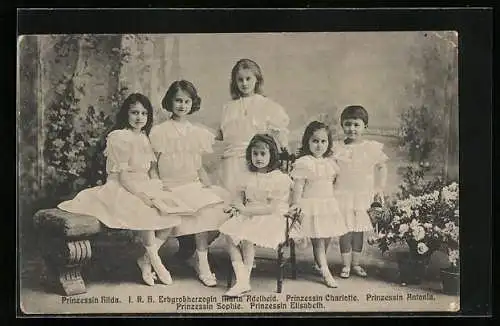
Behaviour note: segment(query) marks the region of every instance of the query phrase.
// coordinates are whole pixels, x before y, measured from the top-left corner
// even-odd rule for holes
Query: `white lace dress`
[[[224,153],[219,172],[219,177],[221,178],[223,186],[232,193],[236,190],[240,176],[248,173],[248,169],[245,158],[245,151],[252,137],[257,133],[268,133],[273,135],[279,146],[288,146],[288,139],[287,141],[289,118],[282,106],[270,99],[259,94],[256,94],[249,97],[244,97],[227,103],[223,108],[220,129],[223,135],[224,147]]]
[[[247,205],[256,204],[268,205],[271,200],[279,201],[276,210],[273,214],[266,215],[248,216],[240,214],[230,219],[219,228],[220,232],[229,236],[233,243],[237,245],[242,240],[247,240],[259,246],[276,249],[280,243],[285,240],[286,222],[284,215],[288,210],[291,185],[291,181],[289,177],[277,169],[268,173],[248,173],[238,189],[244,192],[247,201]]]
[[[339,236],[347,233],[347,229],[340,211],[338,202],[334,195],[333,186],[334,179],[338,173],[339,168],[331,158],[316,158],[310,155],[299,158],[294,164],[291,175],[294,180],[305,180],[302,196],[297,205],[302,209],[303,215],[300,234],[307,238],[326,238]]]
[[[159,153],[158,164],[160,178],[163,184],[170,188],[191,183],[199,183],[198,171],[202,166],[202,155],[205,153],[211,153],[215,136],[205,128],[193,124],[187,121],[180,122],[173,120],[168,120],[153,127],[150,134],[150,138],[154,152]],[[229,200],[229,193],[224,189],[214,185],[210,189],[227,202],[208,206],[203,208],[193,215],[183,215],[181,224],[174,229],[172,235],[177,236],[200,233],[200,232],[217,230],[228,218],[223,212],[223,209]]]
[[[146,134],[138,134],[128,130],[114,130],[107,136],[107,145],[104,153],[107,157],[106,170],[108,177],[104,185],[86,189],[77,194],[74,199],[62,202],[57,207],[63,210],[74,213],[94,216],[109,228],[137,230],[156,230],[174,227],[180,223],[180,218],[176,216],[161,216],[156,208],[149,207],[138,197],[132,194],[121,185],[118,176],[121,171],[129,171],[129,177],[138,189],[146,193],[154,193],[161,190],[161,181],[150,179],[148,172],[155,157]]]
[[[332,148],[335,159],[340,168],[340,172],[335,185],[335,196],[338,200],[340,209],[345,220],[346,227],[350,231],[355,232],[372,231],[373,227],[367,212],[374,198],[375,176],[375,168],[376,164],[385,162],[389,158],[383,151],[383,144],[377,141],[365,140],[357,144],[351,144],[347,145],[342,142],[334,142]]]

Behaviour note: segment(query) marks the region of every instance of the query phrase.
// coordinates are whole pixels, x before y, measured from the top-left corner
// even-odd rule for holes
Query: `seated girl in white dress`
[[[153,111],[152,106],[148,98],[142,94],[134,93],[126,98],[116,118],[116,124],[108,135],[106,148],[104,153],[107,157],[106,166],[107,180],[104,185],[86,189],[77,194],[74,199],[60,203],[57,207],[69,212],[94,216],[109,228],[136,230],[147,252],[137,260],[144,282],[149,285],[154,285],[155,276],[151,269],[153,267],[159,279],[165,284],[170,284],[172,280],[169,272],[162,263],[158,253],[159,248],[167,239],[172,228],[180,223],[180,218],[176,216],[162,216],[161,212],[154,204],[154,194],[161,192],[161,184],[157,178],[153,163],[156,159],[147,136],[153,123]]]
[[[315,261],[327,286],[332,287],[338,287],[328,266],[326,251],[332,237],[336,237],[348,233],[337,202],[334,196],[334,181],[340,169],[331,158],[332,139],[330,131],[324,123],[313,121],[307,126],[303,136],[299,157],[294,164],[291,174],[294,183],[292,201],[292,205],[298,206],[302,211],[303,217],[301,223],[301,236],[311,239]]]
[[[272,136],[265,134],[257,134],[251,140],[246,151],[246,157],[249,173],[239,180],[239,195],[233,199],[232,207],[236,209],[237,213],[220,227],[220,231],[227,236],[227,244],[232,264],[236,277],[236,284],[226,292],[225,296],[239,296],[251,290],[250,283],[250,277],[255,255],[254,245],[275,249],[285,240],[286,220],[284,216],[288,211],[291,179],[279,170],[278,148]]]
[[[173,82],[168,89],[162,101],[162,107],[172,114],[171,119],[153,127],[150,136],[151,143],[158,159],[158,171],[165,191],[175,194],[182,188],[184,193],[189,192],[189,202],[198,205],[209,197],[215,197],[228,200],[229,196],[225,190],[212,184],[202,164],[202,154],[211,153],[215,136],[205,128],[191,123],[187,120],[188,116],[200,110],[201,100],[194,85],[190,81],[183,80]],[[218,229],[227,218],[223,213],[224,201],[208,203],[191,214],[182,214],[181,223],[174,230],[172,235],[176,237],[194,234],[196,243],[195,267],[198,277],[205,286],[216,286],[216,279],[210,268],[208,261],[209,233],[218,233]]]

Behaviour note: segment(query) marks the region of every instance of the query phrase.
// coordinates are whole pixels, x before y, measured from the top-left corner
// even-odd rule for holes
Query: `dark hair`
[[[309,147],[309,141],[315,131],[323,129],[326,131],[328,139],[328,146],[326,151],[322,156],[325,157],[332,155],[332,149],[333,141],[331,132],[329,126],[324,123],[317,121],[311,121],[306,128],[304,134],[302,138],[301,147],[299,150],[299,157],[309,155],[313,155]]]
[[[368,126],[368,114],[366,110],[363,106],[357,105],[352,105],[345,107],[341,114],[341,125],[345,119],[360,119],[364,122],[365,126]]]
[[[109,132],[120,129],[128,129],[132,128],[129,123],[129,119],[128,114],[131,106],[136,103],[140,103],[147,111],[147,120],[146,124],[142,129],[148,136],[153,124],[153,108],[151,103],[149,99],[144,95],[140,93],[132,93],[124,100],[116,117],[115,123]]]
[[[258,94],[263,94],[263,82],[264,84],[263,75],[261,69],[257,63],[249,59],[240,59],[234,66],[231,72],[230,89],[230,93],[233,100],[237,99],[241,97],[241,93],[237,86],[236,77],[237,73],[242,69],[248,69],[252,71],[256,78],[255,88],[254,92]]]
[[[163,98],[161,103],[163,108],[168,112],[172,112],[172,106],[174,98],[178,91],[182,91],[188,94],[192,101],[192,106],[190,112],[187,114],[191,114],[199,110],[200,110],[201,100],[194,85],[190,82],[186,80],[181,80],[179,81],[175,81],[170,85]]]
[[[255,134],[246,149],[246,158],[248,169],[252,172],[256,172],[257,168],[253,165],[251,157],[252,157],[252,148],[254,147],[259,143],[263,143],[267,145],[269,149],[270,153],[270,160],[267,169],[266,174],[272,171],[280,168],[279,154],[278,149],[276,142],[272,136],[268,134]]]

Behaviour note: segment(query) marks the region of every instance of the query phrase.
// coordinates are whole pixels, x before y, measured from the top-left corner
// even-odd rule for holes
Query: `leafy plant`
[[[60,198],[72,195],[84,188],[102,183],[104,177],[104,158],[96,154],[99,150],[99,141],[106,130],[113,122],[101,112],[98,113],[94,107],[90,106],[84,117],[80,117],[79,121],[75,121],[77,115],[81,110],[79,106],[79,100],[75,95],[75,90],[72,76],[61,82],[57,98],[47,110],[47,130],[44,151],[46,191],[48,191],[47,196],[54,198]]]
[[[410,161],[415,162],[422,162],[427,161],[433,156],[438,156],[443,144],[444,135],[443,134],[443,121],[440,114],[426,106],[416,107],[412,106],[402,111],[400,118],[400,144],[409,154]]]
[[[459,229],[458,192],[458,184],[452,183],[437,190],[417,196],[409,195],[409,197],[392,202],[388,207],[391,218],[379,221],[378,228],[378,233],[374,242],[383,253],[389,250],[392,245],[398,243],[406,243],[413,257],[422,259],[429,258],[431,254],[437,250],[444,249],[448,252],[451,264],[457,265],[459,253],[458,240]]]
[[[439,176],[429,180],[426,179],[426,169],[418,168],[411,166],[407,166],[405,171],[402,177],[402,182],[399,186],[399,192],[395,195],[399,199],[407,198],[410,196],[419,196],[439,189],[445,185],[444,178]]]

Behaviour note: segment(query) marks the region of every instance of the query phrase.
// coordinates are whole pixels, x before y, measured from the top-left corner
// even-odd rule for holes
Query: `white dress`
[[[297,205],[302,209],[303,215],[301,226],[301,235],[308,238],[327,238],[339,236],[348,232],[343,218],[339,209],[339,205],[334,195],[333,184],[335,178],[339,170],[339,168],[331,158],[316,158],[310,155],[306,155],[296,160],[291,175],[294,180],[305,180],[302,196]]]
[[[375,166],[376,164],[385,162],[388,158],[383,151],[383,144],[376,141],[365,140],[357,144],[351,144],[347,145],[342,142],[334,142],[332,148],[336,161],[340,168],[340,173],[335,186],[335,196],[337,199],[348,230],[354,232],[372,231],[373,227],[367,212],[374,198],[375,174]]]
[[[220,128],[222,132],[224,144],[224,152],[219,173],[223,186],[232,193],[236,190],[240,176],[248,173],[248,168],[246,162],[245,155],[246,149],[252,137],[257,133],[268,133],[274,136],[279,146],[287,146],[288,142],[287,138],[288,130],[289,118],[282,106],[270,99],[259,94],[255,94],[249,97],[245,97],[229,102],[223,108]]]
[[[127,171],[138,189],[146,193],[154,193],[161,190],[161,181],[150,179],[148,172],[155,157],[148,139],[146,135],[142,133],[138,134],[124,129],[112,131],[107,137],[107,145],[104,153],[107,157],[106,166],[107,180],[104,185],[86,189],[77,194],[74,199],[62,202],[57,207],[63,210],[74,213],[94,216],[109,228],[137,230],[159,230],[173,227],[180,223],[180,218],[176,216],[161,216],[156,208],[148,207],[142,200],[125,189],[118,180],[118,176],[121,171]]]
[[[247,174],[245,179],[238,190],[244,191],[248,206],[253,203],[267,205],[270,200],[275,200],[279,203],[276,207],[276,211],[269,215],[248,216],[240,214],[231,218],[220,227],[220,232],[228,235],[236,246],[242,240],[247,240],[259,246],[274,249],[285,240],[286,222],[284,215],[288,210],[291,184],[291,179],[285,174],[278,170],[275,170],[268,173],[261,173],[253,172]]]
[[[180,122],[173,120],[168,120],[153,127],[150,134],[150,138],[153,148],[156,153],[161,153],[158,159],[158,163],[159,175],[164,185],[170,188],[191,183],[199,183],[198,171],[202,166],[202,155],[205,153],[211,153],[215,137],[211,132],[204,128],[193,124],[187,121]],[[177,236],[200,233],[200,232],[216,230],[228,217],[222,213],[224,208],[227,203],[222,203],[214,205],[210,205],[199,210],[196,214],[190,215],[182,215],[182,219],[181,224],[174,229],[172,235]],[[212,185],[210,189],[227,202],[229,200],[229,195],[226,190]]]

